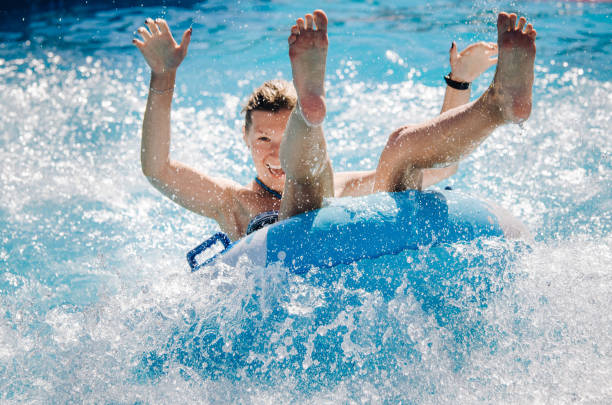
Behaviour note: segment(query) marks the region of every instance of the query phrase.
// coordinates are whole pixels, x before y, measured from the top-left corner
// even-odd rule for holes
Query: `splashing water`
[[[454,245],[441,252],[406,253],[298,277],[280,268],[256,268],[245,259],[235,268],[220,266],[190,275],[183,254],[217,229],[214,223],[174,206],[149,186],[139,168],[139,134],[148,83],[146,66],[130,43],[132,33],[147,16],[167,18],[176,35],[193,24],[194,35],[188,56],[179,72],[172,119],[173,157],[206,172],[246,183],[255,174],[241,139],[240,102],[264,79],[290,76],[285,44],[287,25],[303,11],[288,3],[207,3],[110,9],[79,7],[62,12],[40,11],[0,26],[0,152],[0,309],[0,400],[18,403],[109,402],[132,403],[275,402],[475,403],[607,403],[612,401],[612,314],[611,162],[610,150],[612,83],[608,67],[612,46],[610,3],[512,3],[431,1],[393,4],[338,2],[324,7],[330,17],[327,138],[335,170],[372,169],[389,133],[397,127],[437,115],[441,104],[449,43],[456,39],[460,48],[475,40],[493,40],[496,10],[518,11],[534,21],[538,34],[533,116],[521,127],[500,127],[465,161],[448,185],[499,203],[525,222],[537,238],[530,248],[494,240]],[[479,95],[493,76],[490,71],[474,84]]]

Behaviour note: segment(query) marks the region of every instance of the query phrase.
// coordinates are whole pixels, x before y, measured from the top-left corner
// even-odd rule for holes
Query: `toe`
[[[517,15],[513,13],[509,15],[510,21],[510,25],[509,30],[514,30],[516,25],[517,17]]]
[[[291,34],[295,36],[299,35],[300,33],[300,31],[297,25],[293,25],[291,28]]]
[[[296,23],[300,31],[305,30],[305,23],[304,19],[300,18],[299,17],[296,21]]]
[[[288,38],[288,42],[290,46],[291,45],[297,40],[297,35],[296,35],[292,33]]]
[[[506,31],[508,31],[510,24],[510,15],[504,12],[501,12],[498,16],[498,20],[497,25],[498,29],[498,33],[502,33]]]
[[[328,21],[326,14],[321,10],[317,10],[313,13],[317,29],[320,31],[327,31],[327,27]]]
[[[520,17],[518,24],[517,30],[519,31],[523,31],[523,29],[526,23],[526,21],[525,17]]]
[[[312,14],[307,14],[305,17],[306,24],[306,28],[307,30],[311,30],[314,29],[314,19]]]
[[[527,25],[525,29],[525,34],[529,34],[528,35],[533,31],[533,27],[532,24],[527,24]]]

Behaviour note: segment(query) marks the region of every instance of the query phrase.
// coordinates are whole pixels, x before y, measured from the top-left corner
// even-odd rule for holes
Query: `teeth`
[[[273,165],[267,164],[268,168],[275,170],[280,170],[281,168],[281,166],[279,165]]]

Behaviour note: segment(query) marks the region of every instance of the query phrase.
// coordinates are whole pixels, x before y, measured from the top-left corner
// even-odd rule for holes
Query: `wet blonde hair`
[[[252,123],[252,111],[265,111],[276,112],[283,109],[293,110],[297,103],[297,96],[292,83],[281,79],[273,79],[266,82],[252,92],[242,110],[245,114],[245,128],[248,131]]]

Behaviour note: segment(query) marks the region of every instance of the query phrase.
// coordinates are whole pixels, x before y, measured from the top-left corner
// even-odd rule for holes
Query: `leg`
[[[333,196],[333,173],[327,151],[322,126],[326,110],[324,98],[324,77],[328,42],[327,37],[327,17],[323,11],[317,10],[311,15],[306,15],[305,20],[300,18],[292,28],[289,40],[289,53],[292,67],[293,79],[298,98],[298,105],[291,114],[283,138],[280,149],[281,164],[286,176],[279,218],[283,219],[314,209],[320,208],[324,197]]]
[[[498,63],[493,83],[481,97],[473,102],[448,111],[422,125],[400,128],[391,135],[379,161],[375,183],[375,191],[397,191],[409,188],[421,189],[422,183],[422,169],[431,168],[438,165],[456,162],[469,153],[489,135],[497,127],[508,122],[521,122],[529,117],[531,109],[531,91],[532,87],[536,32],[530,24],[523,30],[526,21],[522,17],[516,27],[516,15],[512,14],[500,13],[498,20]]]

